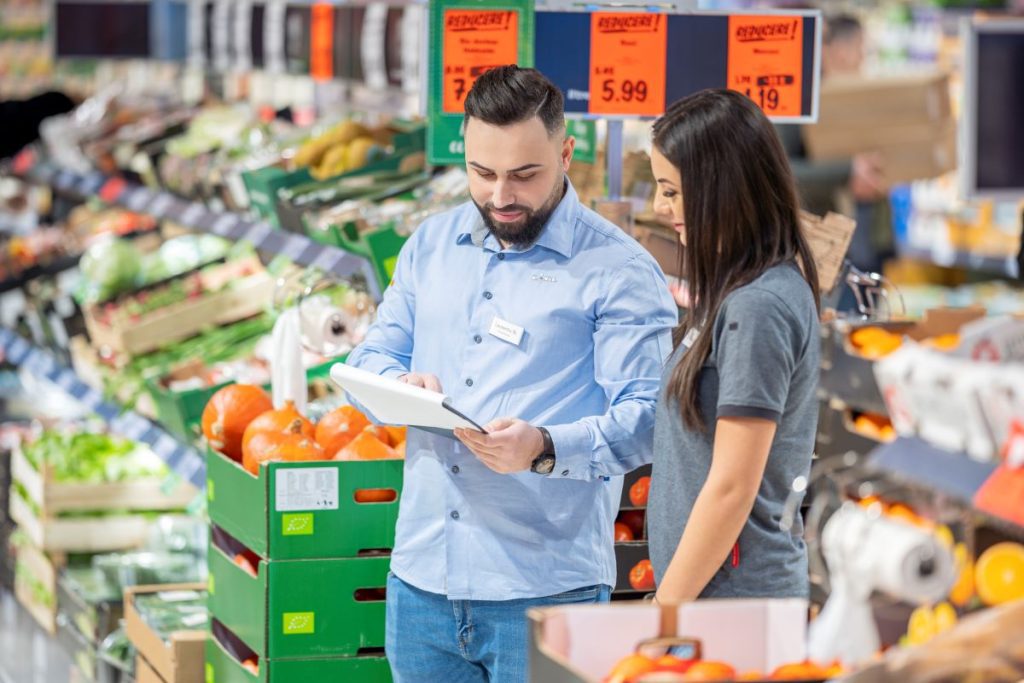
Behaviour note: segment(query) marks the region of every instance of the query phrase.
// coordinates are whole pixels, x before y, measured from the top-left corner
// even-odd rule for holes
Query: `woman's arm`
[[[729,556],[752,510],[762,479],[777,426],[773,420],[758,418],[724,417],[717,420],[711,468],[707,480],[696,501],[680,542],[657,591],[658,603],[675,604],[696,599]]]

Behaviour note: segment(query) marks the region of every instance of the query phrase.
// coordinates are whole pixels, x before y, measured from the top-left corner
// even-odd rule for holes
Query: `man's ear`
[[[569,170],[574,152],[576,141],[573,136],[566,136],[563,145],[561,158],[562,160],[563,172],[568,172]]]

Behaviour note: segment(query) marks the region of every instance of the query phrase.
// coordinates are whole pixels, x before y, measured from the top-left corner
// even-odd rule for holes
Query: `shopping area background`
[[[424,3],[106,2],[8,0],[0,12],[0,681],[391,681],[384,645],[385,586],[402,488],[406,430],[372,426],[330,378],[330,368],[360,344],[393,277],[401,248],[422,222],[469,200],[469,185],[461,153],[461,116],[446,111],[472,84],[456,85],[433,6]],[[824,301],[815,462],[778,523],[803,519],[810,564],[810,606],[756,601],[730,613],[686,613],[675,627],[644,599],[655,589],[648,545],[649,464],[625,476],[615,524],[616,583],[608,606],[568,607],[532,615],[527,640],[533,682],[636,680],[669,646],[640,643],[654,636],[696,636],[703,642],[704,675],[730,681],[753,670],[776,680],[1018,681],[1024,678],[1024,401],[1024,293],[1020,287],[1024,194],[1024,2],[806,2],[704,1],[660,8],[673,15],[791,13],[812,33],[813,117],[775,124],[798,185],[806,234],[819,263]],[[581,201],[630,234],[657,260],[681,309],[690,305],[675,231],[655,210],[650,116],[570,115],[567,127],[578,143],[568,176]],[[299,426],[308,443],[291,442],[266,465],[242,446],[242,435],[273,403],[266,424]],[[724,30],[713,51],[690,50],[684,81],[724,87],[730,48]],[[290,496],[304,486],[302,459],[337,473],[342,490],[327,502]],[[584,52],[549,41],[539,20],[518,26],[531,53],[573,66]],[[635,10],[536,4],[535,14]],[[669,666],[692,668],[693,646],[675,642]],[[648,98],[645,86],[616,84],[615,102]],[[771,84],[754,100],[772,117]]]

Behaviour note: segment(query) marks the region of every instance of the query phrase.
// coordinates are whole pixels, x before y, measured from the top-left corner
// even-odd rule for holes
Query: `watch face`
[[[533,471],[539,474],[549,474],[553,471],[555,463],[555,457],[550,454],[545,454],[538,457],[534,462],[532,467]]]

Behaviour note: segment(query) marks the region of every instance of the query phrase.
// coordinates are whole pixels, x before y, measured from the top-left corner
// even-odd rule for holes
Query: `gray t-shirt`
[[[648,514],[651,559],[657,580],[661,580],[677,548],[692,509],[710,471],[716,420],[721,417],[758,417],[775,420],[778,425],[754,508],[740,535],[738,547],[708,584],[701,597],[807,597],[809,590],[806,550],[799,513],[790,532],[780,530],[784,504],[795,478],[809,474],[818,416],[817,393],[820,343],[818,315],[810,288],[794,263],[772,267],[756,280],[728,294],[713,325],[700,332],[714,335],[710,353],[700,375],[700,405],[709,430],[701,434],[684,426],[677,399],[665,395],[669,377],[687,347],[680,345],[666,365],[656,417],[653,472]]]

